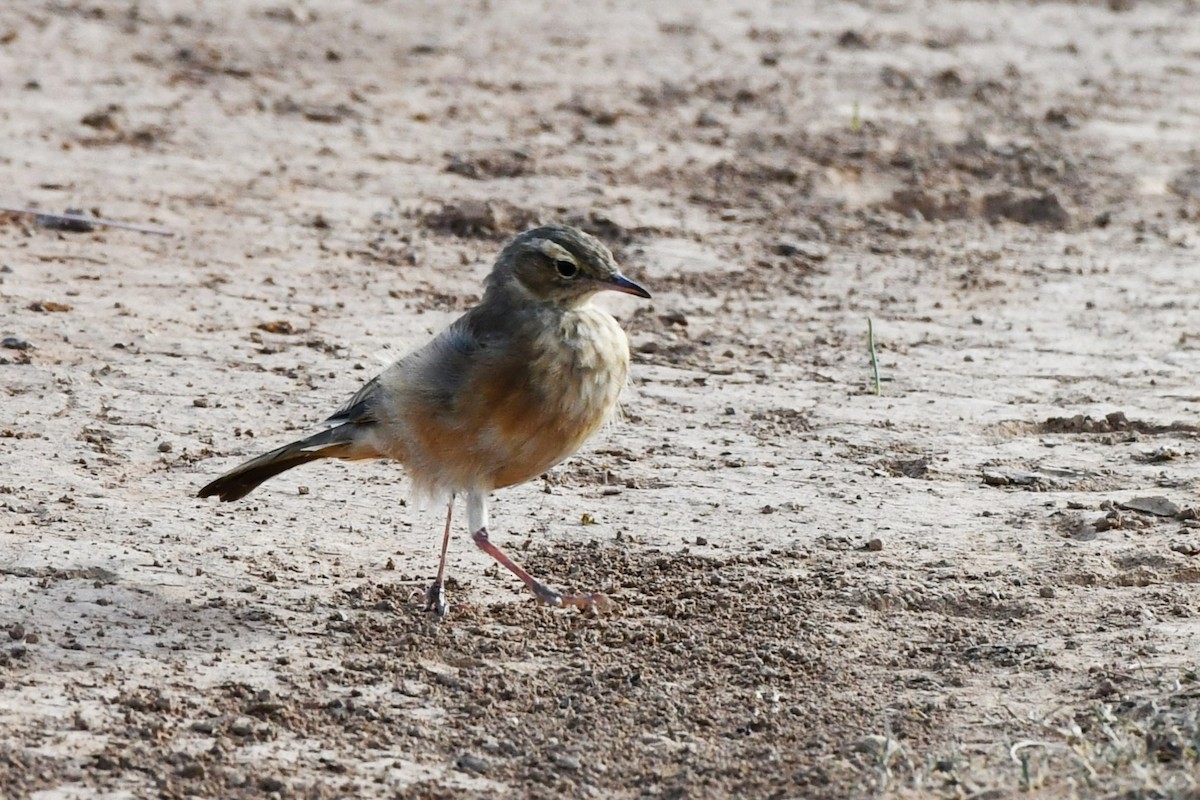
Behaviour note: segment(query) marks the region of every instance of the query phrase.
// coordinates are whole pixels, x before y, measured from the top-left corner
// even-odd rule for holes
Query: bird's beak
[[[604,287],[606,289],[629,294],[649,299],[651,296],[649,292],[638,284],[626,278],[618,273],[616,273],[609,278]]]

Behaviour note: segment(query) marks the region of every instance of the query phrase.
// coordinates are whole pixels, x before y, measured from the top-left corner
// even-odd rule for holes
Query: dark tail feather
[[[221,501],[230,502],[243,498],[268,479],[292,468],[308,462],[328,458],[353,458],[372,457],[366,454],[357,454],[353,445],[351,425],[343,425],[314,435],[251,459],[219,477],[201,489],[197,496],[203,498],[217,496]]]

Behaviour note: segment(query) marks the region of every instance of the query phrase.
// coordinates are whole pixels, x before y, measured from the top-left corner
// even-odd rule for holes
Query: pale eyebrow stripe
[[[538,243],[539,249],[546,255],[553,260],[565,260],[577,265],[577,261],[571,253],[561,246],[549,239],[541,239]]]

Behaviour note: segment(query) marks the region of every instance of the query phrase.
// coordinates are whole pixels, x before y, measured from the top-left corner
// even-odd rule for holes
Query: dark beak
[[[648,291],[636,283],[617,273],[609,278],[604,288],[648,299],[652,297]]]

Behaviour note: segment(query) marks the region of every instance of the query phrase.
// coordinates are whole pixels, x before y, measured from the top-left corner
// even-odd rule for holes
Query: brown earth
[[[1197,797],[1200,765],[1200,386],[1200,8],[1194,3],[771,3],[445,4],[68,0],[0,4],[0,202],[166,228],[173,238],[115,228],[55,230],[24,214],[0,215],[0,628],[0,784],[6,797],[1006,797]],[[602,236],[655,300],[605,299],[633,338],[635,379],[622,420],[542,481],[496,495],[497,537],[534,571],[564,588],[606,590],[618,608],[598,617],[541,608],[460,535],[452,552],[452,614],[438,623],[413,601],[435,568],[441,513],[407,507],[404,476],[392,465],[319,465],[287,474],[232,507],[194,500],[195,489],[232,464],[323,418],[391,357],[421,343],[471,303],[501,242],[531,223],[567,220]],[[874,393],[866,321],[872,320],[881,382]]]

